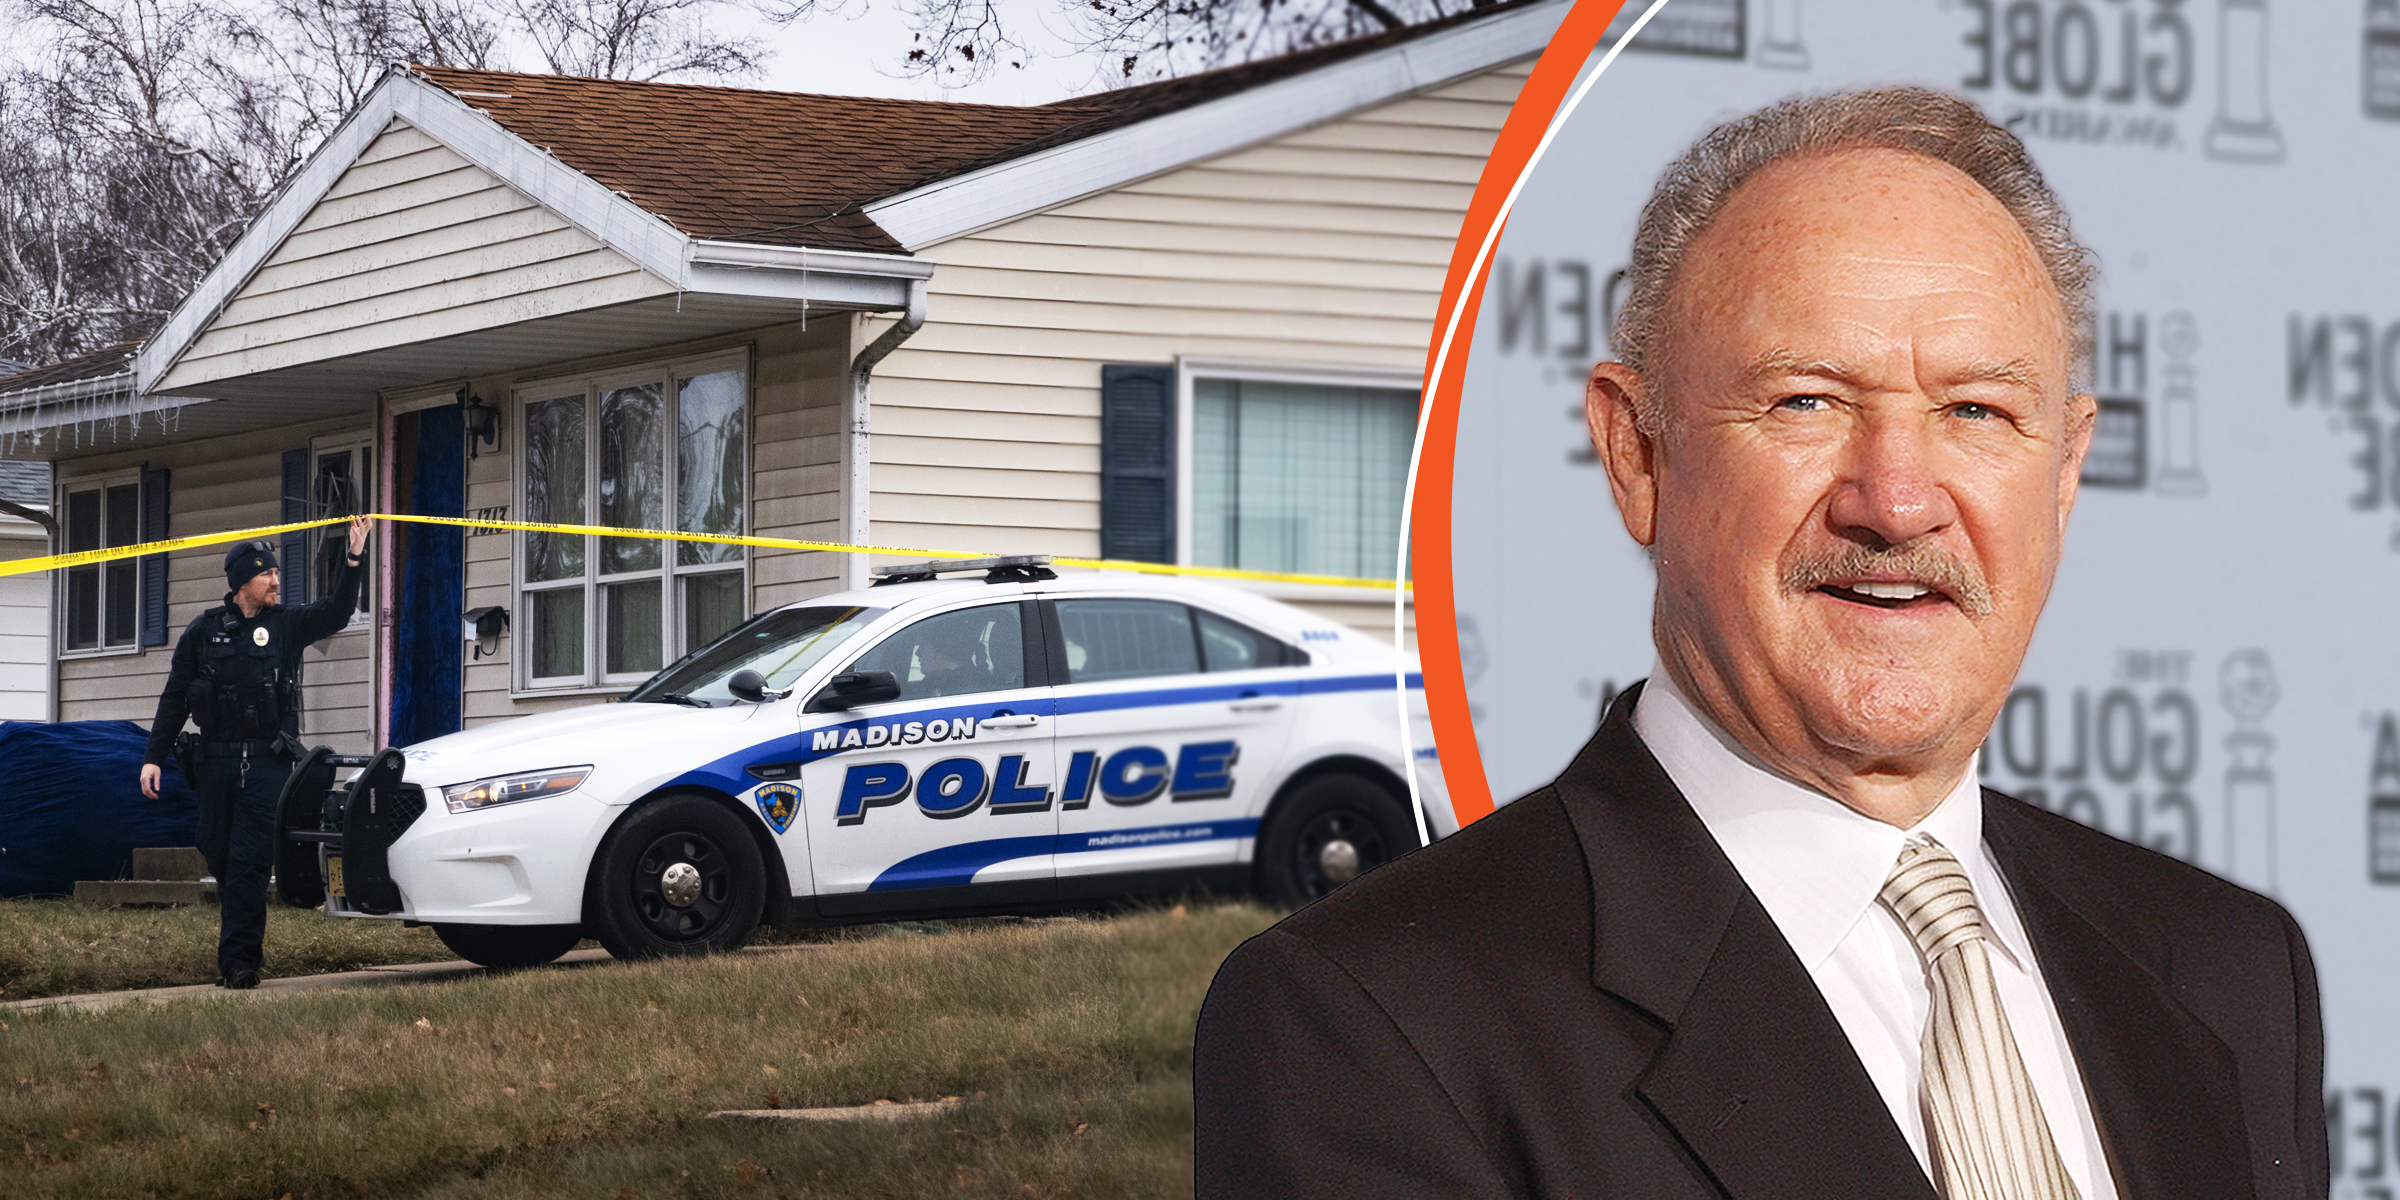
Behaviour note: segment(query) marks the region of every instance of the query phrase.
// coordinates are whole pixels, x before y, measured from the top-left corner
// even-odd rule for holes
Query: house
[[[58,505],[93,509],[104,544],[372,510],[705,531],[949,550],[1100,556],[1389,578],[1425,349],[1454,237],[1492,140],[1565,4],[1504,5],[1434,24],[1199,75],[1033,107],[865,99],[428,68],[389,73],[138,354],[33,388],[0,380],[0,456],[54,462]],[[303,731],[351,750],[611,697],[754,611],[864,582],[861,556],[405,525],[382,535],[353,627],[308,652]],[[150,718],[173,632],[224,592],[214,548],[58,584],[57,716]],[[1392,600],[1380,591],[1258,583],[1261,588],[1389,637]],[[323,594],[340,532],[285,537],[286,602]],[[461,612],[496,609],[509,621],[468,638]]]

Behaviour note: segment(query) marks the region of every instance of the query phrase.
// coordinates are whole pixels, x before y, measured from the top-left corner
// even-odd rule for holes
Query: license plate
[[[327,891],[329,895],[337,897],[346,896],[346,891],[342,858],[337,855],[329,855],[327,861]]]

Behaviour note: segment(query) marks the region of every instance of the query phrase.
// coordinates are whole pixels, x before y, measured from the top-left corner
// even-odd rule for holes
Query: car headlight
[[[520,773],[441,788],[450,813],[459,813],[569,792],[581,784],[591,774],[592,766],[584,765]]]

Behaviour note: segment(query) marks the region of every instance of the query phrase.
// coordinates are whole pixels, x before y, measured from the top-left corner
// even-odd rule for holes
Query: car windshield
[[[759,615],[651,678],[626,696],[627,701],[676,702],[678,698],[714,705],[733,702],[725,681],[745,668],[760,672],[770,688],[785,689],[822,658],[887,610],[852,606],[824,606],[783,609]]]

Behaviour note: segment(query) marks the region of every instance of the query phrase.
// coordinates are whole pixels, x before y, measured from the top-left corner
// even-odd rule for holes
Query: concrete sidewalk
[[[207,984],[35,998],[0,1003],[0,1012],[68,1008],[91,1012],[103,1011],[134,1003],[161,1004],[186,999],[250,1000],[275,999],[331,991],[444,981],[490,974],[491,970],[463,960],[372,967],[356,971],[263,980],[258,988],[236,991]],[[558,969],[615,961],[605,950],[596,948],[571,951],[550,964],[528,970]],[[790,945],[746,947],[742,954],[770,954],[813,948],[808,942]]]
[[[184,999],[275,999],[319,992],[389,986],[397,984],[437,982],[491,973],[489,969],[463,960],[394,965],[321,975],[264,979],[257,989],[231,990],[207,984],[35,998],[1,1003],[0,1011],[70,1008],[86,1011],[102,1011],[137,1002],[161,1004]],[[613,961],[606,951],[597,948],[571,951],[543,969]]]

